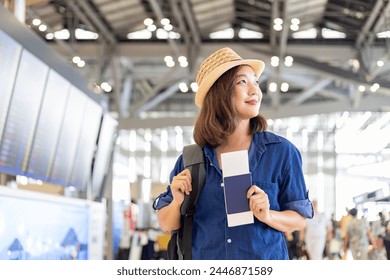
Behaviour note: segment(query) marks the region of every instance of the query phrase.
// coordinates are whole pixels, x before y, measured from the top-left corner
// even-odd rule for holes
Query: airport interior
[[[152,202],[169,186],[169,176],[185,145],[194,143],[193,129],[199,110],[193,102],[198,86],[195,81],[196,71],[206,57],[220,48],[230,47],[244,58],[261,59],[266,66],[258,81],[263,95],[260,112],[267,120],[269,130],[291,141],[301,153],[304,176],[310,199],[318,203],[318,209],[327,219],[327,236],[321,259],[356,259],[352,252],[343,250],[343,221],[352,208],[357,210],[357,217],[365,221],[371,234],[367,258],[371,260],[390,259],[390,217],[390,0],[77,0],[0,0],[0,260],[42,259],[47,260],[165,260],[169,234],[160,229]],[[286,232],[286,242],[295,248],[290,259],[312,259],[294,233]]]

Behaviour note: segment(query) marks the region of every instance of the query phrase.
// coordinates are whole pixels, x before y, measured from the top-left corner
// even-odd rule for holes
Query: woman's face
[[[262,93],[258,83],[258,80],[253,70],[250,66],[244,65],[239,68],[235,77],[234,84],[234,105],[239,119],[249,119],[254,117],[258,115],[261,103]]]

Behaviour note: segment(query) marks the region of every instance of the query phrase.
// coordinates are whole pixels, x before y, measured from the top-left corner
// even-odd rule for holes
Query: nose
[[[253,81],[255,82],[251,83],[252,87],[251,85],[250,91],[250,95],[260,95],[262,94],[259,84],[258,85],[257,81]]]

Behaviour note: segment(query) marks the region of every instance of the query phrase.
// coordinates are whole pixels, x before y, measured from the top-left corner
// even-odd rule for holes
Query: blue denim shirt
[[[221,169],[219,167],[217,157],[212,147],[206,146],[204,150],[206,162],[206,181],[199,199],[194,217],[193,232],[192,255],[193,259],[242,259],[246,260],[255,259],[273,260],[278,259],[288,259],[288,253],[283,232],[274,229],[256,219],[253,224],[244,225],[228,228],[224,199],[223,181]],[[308,218],[312,218],[313,214],[312,204],[309,200],[302,171],[301,156],[297,148],[286,139],[269,132],[261,132],[254,135],[248,154],[250,171],[252,175],[252,183],[262,189],[267,193],[270,203],[270,209],[278,211],[293,210]],[[169,185],[167,191],[158,196],[154,203],[154,209],[160,209],[173,201]],[[182,155],[177,161],[173,170],[170,175],[170,179],[183,170]]]

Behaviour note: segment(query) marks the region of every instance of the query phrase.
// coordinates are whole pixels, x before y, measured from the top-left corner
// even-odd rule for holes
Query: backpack
[[[205,162],[202,148],[196,144],[184,146],[183,153],[184,169],[188,168],[190,170],[192,179],[192,190],[189,195],[185,195],[184,200],[180,208],[181,216],[181,227],[178,229],[171,232],[171,237],[168,244],[167,253],[169,260],[192,260],[192,233],[193,215],[194,217],[197,202],[205,181]]]

